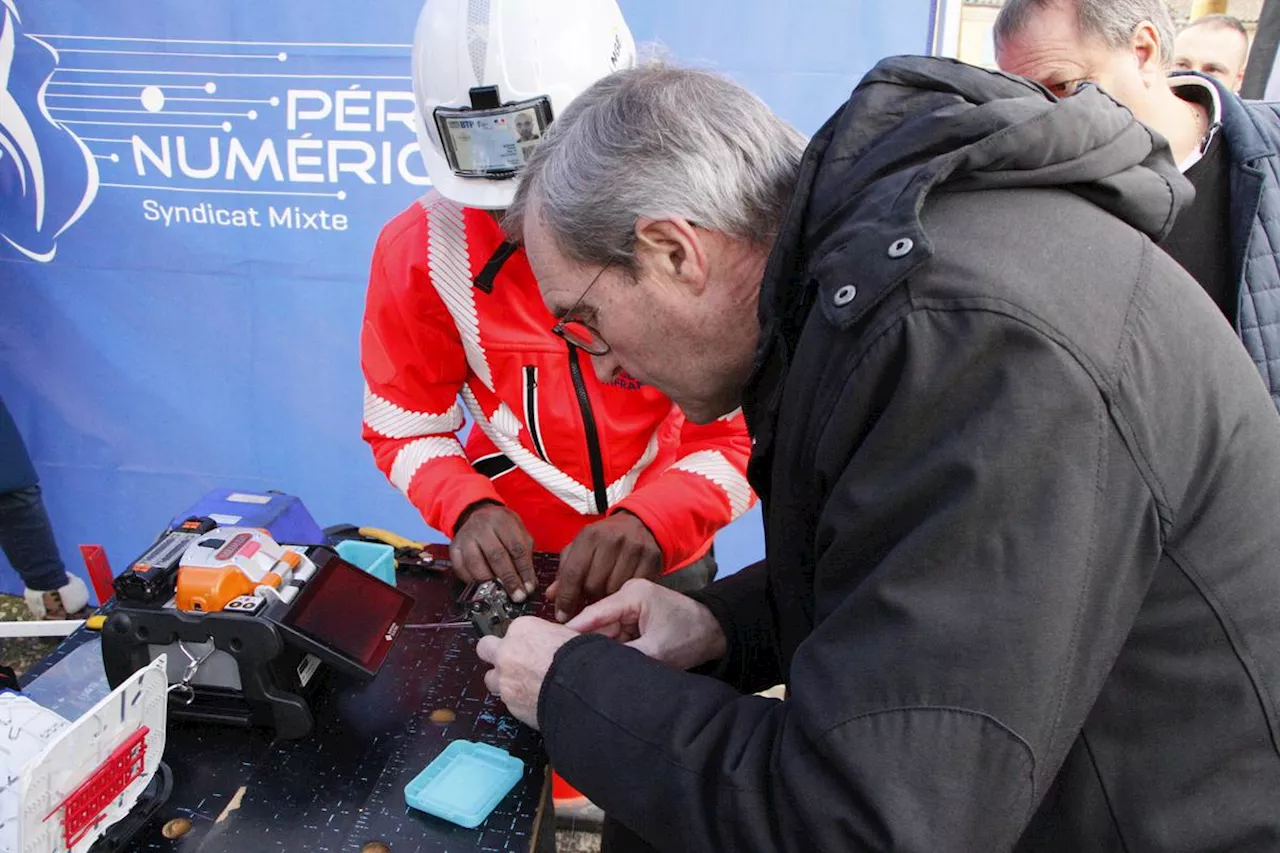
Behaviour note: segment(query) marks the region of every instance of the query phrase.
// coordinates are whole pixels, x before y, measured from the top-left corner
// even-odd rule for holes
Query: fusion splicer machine
[[[307,736],[314,724],[309,702],[329,668],[364,681],[372,679],[384,662],[414,603],[411,596],[346,562],[327,546],[279,545],[263,529],[219,526],[209,518],[191,517],[165,533],[115,581],[117,603],[108,616],[101,635],[107,681],[114,687],[164,653],[167,659],[171,714],[174,718],[272,727],[283,738]]]

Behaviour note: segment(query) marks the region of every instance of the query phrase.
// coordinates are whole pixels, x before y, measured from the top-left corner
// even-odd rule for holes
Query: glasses
[[[590,282],[588,286],[564,315],[566,319],[562,319],[552,328],[552,332],[570,344],[594,356],[602,356],[610,352],[610,346],[593,327],[581,321],[567,319],[573,316],[587,294],[610,266],[612,263],[606,263]]]

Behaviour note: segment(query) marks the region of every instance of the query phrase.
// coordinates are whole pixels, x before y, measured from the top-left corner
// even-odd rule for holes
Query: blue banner
[[[360,436],[362,384],[358,360],[358,334],[371,249],[380,226],[422,193],[428,184],[415,139],[408,52],[420,1],[240,0],[202,4],[116,0],[0,0],[0,390],[34,458],[64,557],[79,572],[76,543],[102,543],[118,572],[167,520],[213,488],[278,489],[301,497],[319,523],[358,522],[438,540],[376,469]],[[930,0],[803,0],[782,4],[761,0],[622,0],[638,43],[656,43],[676,62],[723,70],[752,89],[804,132],[813,132],[871,65],[885,54],[927,52],[931,23]],[[757,559],[763,548],[757,512],[721,534],[717,556],[728,570]],[[15,574],[0,568],[0,591],[21,591]]]

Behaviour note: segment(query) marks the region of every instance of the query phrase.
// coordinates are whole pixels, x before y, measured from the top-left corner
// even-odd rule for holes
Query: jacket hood
[[[1175,167],[1165,140],[1092,85],[1062,101],[1030,81],[945,59],[922,57],[895,57],[883,60],[863,78],[849,100],[816,135],[804,157],[792,209],[778,236],[761,308],[790,289],[782,282],[800,268],[800,251],[819,265],[813,272],[821,286],[823,267],[859,268],[871,290],[883,292],[928,258],[931,248],[918,216],[930,191],[1052,187],[1076,193],[1158,241],[1168,233],[1178,212],[1190,202],[1194,192]],[[844,324],[878,300],[860,298],[840,309],[829,299],[820,300],[832,320]]]
[[[819,174],[821,184],[841,191],[820,193],[811,210],[810,222],[825,220],[850,204],[893,202],[877,197],[891,187],[910,191],[914,182],[967,189],[1049,186],[1070,188],[1157,240],[1167,233],[1179,208],[1191,199],[1190,188],[1174,166],[1166,141],[1134,118],[1133,114],[1092,85],[1061,102],[1030,81],[948,60],[923,57],[896,57],[881,61],[862,81],[838,116]]]

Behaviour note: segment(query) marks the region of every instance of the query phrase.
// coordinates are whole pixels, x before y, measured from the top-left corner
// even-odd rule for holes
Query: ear
[[[1246,70],[1242,68],[1237,74],[1232,87],[1233,92],[1238,95],[1242,87]]]
[[[1161,46],[1158,32],[1153,24],[1148,21],[1142,21],[1135,29],[1131,38],[1131,49],[1138,63],[1139,71],[1144,77],[1153,75],[1164,76],[1165,70],[1161,57]]]
[[[642,217],[635,223],[636,253],[640,267],[662,282],[668,282],[698,296],[706,287],[709,270],[707,248],[694,225],[683,219],[654,219]]]

